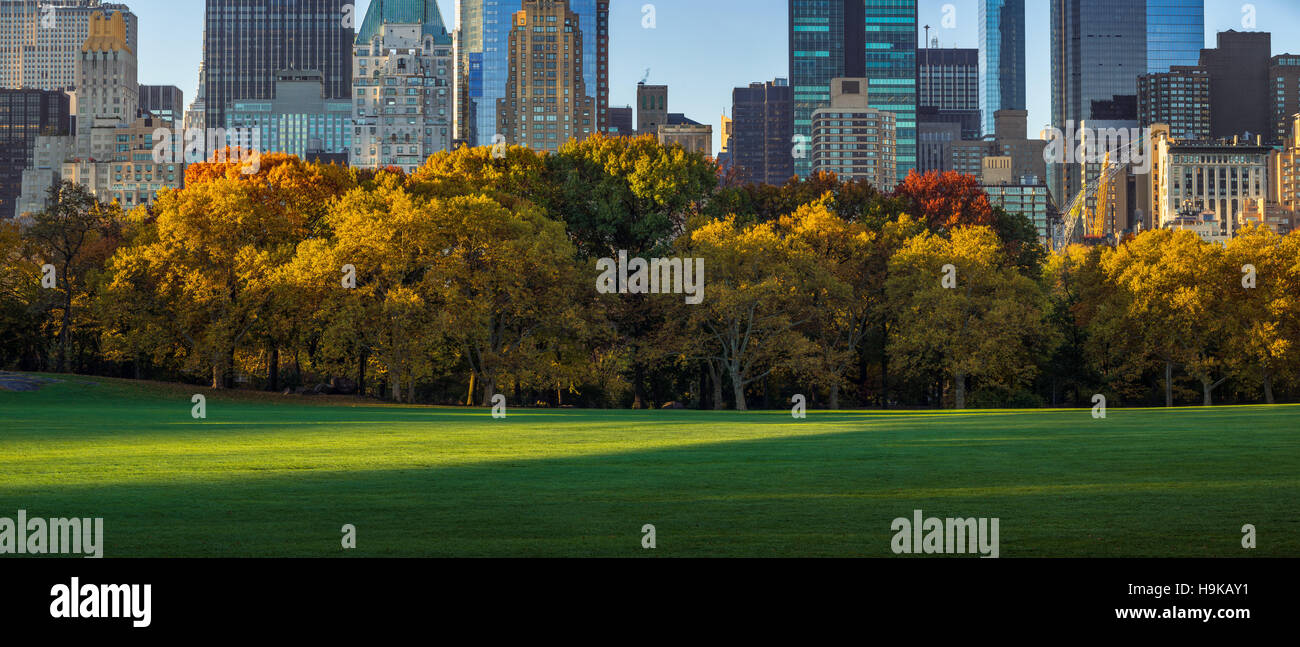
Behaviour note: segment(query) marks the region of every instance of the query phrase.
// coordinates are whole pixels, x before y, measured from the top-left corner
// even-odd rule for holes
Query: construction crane
[[[1105,237],[1105,227],[1108,220],[1112,178],[1112,174],[1103,173],[1099,176],[1096,206],[1094,210],[1090,231],[1092,237],[1099,240]],[[1103,158],[1102,169],[1110,169],[1110,152],[1107,152]]]
[[[1110,216],[1109,195],[1116,177],[1126,169],[1126,164],[1112,163],[1111,156],[1122,159],[1121,153],[1135,146],[1143,146],[1145,138],[1140,137],[1125,146],[1105,154],[1096,182],[1090,185],[1085,180],[1082,188],[1061,212],[1065,214],[1063,246],[1082,241],[1081,229],[1090,238],[1104,238],[1106,222]],[[1090,213],[1086,206],[1089,199],[1100,195],[1098,206]]]

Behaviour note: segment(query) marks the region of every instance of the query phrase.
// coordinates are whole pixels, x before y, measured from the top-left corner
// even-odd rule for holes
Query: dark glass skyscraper
[[[206,0],[204,50],[204,92],[206,125],[213,128],[225,123],[224,109],[234,100],[274,98],[275,73],[286,70],[313,70],[321,73],[327,99],[350,99],[352,80],[352,51],[354,28],[344,24],[344,6],[351,0]]]
[[[1052,125],[1067,133],[1080,126],[1080,121],[1113,122],[1105,126],[1136,125],[1137,113],[1118,119],[1113,107],[1131,103],[1136,108],[1137,76],[1147,72],[1167,72],[1172,65],[1196,65],[1204,42],[1204,0],[1052,0],[1051,10],[1052,70]],[[1065,205],[1082,187],[1074,165],[1054,164],[1049,172],[1054,198]],[[1094,106],[1102,111],[1094,115]]]
[[[1112,109],[1116,96],[1137,96],[1137,76],[1147,70],[1146,23],[1146,7],[1144,2],[1131,0],[1052,0],[1051,15],[1052,124],[1070,138],[1084,121],[1115,120]],[[1066,205],[1082,187],[1078,164],[1052,163],[1048,171],[1052,193],[1059,204]],[[1107,113],[1094,115],[1093,106],[1101,106]],[[1135,98],[1132,119],[1134,127],[1137,119]]]
[[[509,72],[508,54],[510,33],[514,14],[522,8],[522,0],[457,0],[456,17],[457,118],[456,133],[458,138],[480,146],[492,145],[497,128],[497,100],[504,98]],[[605,132],[608,127],[608,22],[609,0],[568,0],[569,9],[578,15],[584,50],[582,64],[584,83],[595,107],[598,130]]]
[[[867,90],[870,107],[894,113],[897,127],[897,171],[901,180],[916,164],[917,74],[917,0],[790,0],[790,69],[794,98],[794,139],[811,143],[812,113],[830,102],[830,81],[835,78],[869,78]],[[812,162],[809,148],[806,155],[795,154],[795,172],[803,177],[811,174]]]
[[[1205,46],[1204,21],[1204,0],[1146,0],[1147,71],[1151,73],[1167,73],[1172,66],[1196,66],[1201,49]]]
[[[791,117],[792,95],[791,88],[785,79],[778,79],[773,82],[752,83],[747,87],[733,89],[731,154],[733,167],[742,181],[780,185],[789,180],[794,174],[791,153],[792,121]]]
[[[1025,0],[980,0],[978,21],[979,37],[979,106],[982,117],[982,134],[994,134],[994,114],[1000,110],[1026,110]]]

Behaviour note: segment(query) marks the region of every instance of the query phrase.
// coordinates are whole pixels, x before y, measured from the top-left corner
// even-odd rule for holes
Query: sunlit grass
[[[809,412],[807,420],[793,420],[787,412],[511,410],[505,420],[493,420],[487,410],[360,404],[351,399],[213,392],[193,387],[67,376],[35,393],[0,392],[0,518],[25,508],[31,516],[104,516],[107,556],[555,555],[685,556],[889,555],[890,521],[920,507],[926,515],[1001,518],[1001,555],[1243,556],[1300,554],[1300,409],[1293,406],[1111,410],[1105,420],[1093,420],[1088,410],[945,412]],[[1249,522],[1259,529],[1258,549],[1242,550],[1240,528]],[[658,549],[642,550],[639,531],[644,523],[656,524]],[[357,525],[358,549],[340,550],[340,526]],[[207,394],[207,420],[191,419],[192,393]]]

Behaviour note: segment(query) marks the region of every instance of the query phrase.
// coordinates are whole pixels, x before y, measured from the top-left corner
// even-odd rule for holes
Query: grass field
[[[224,395],[191,387],[61,375],[63,381],[34,392],[0,392],[0,516],[104,517],[106,556],[890,556],[891,520],[921,508],[926,516],[999,517],[1001,556],[1300,556],[1300,406],[1111,410],[1107,419],[1094,421],[1088,410],[968,412],[819,412],[799,422],[785,412],[511,410],[507,419],[494,421],[487,411],[359,404],[350,399],[309,399],[259,394]],[[207,420],[192,420],[190,393],[207,393]],[[1249,522],[1258,528],[1258,549],[1242,550],[1240,528]],[[357,526],[357,549],[341,550],[341,525]],[[641,548],[641,527],[648,522],[657,528],[657,549]]]

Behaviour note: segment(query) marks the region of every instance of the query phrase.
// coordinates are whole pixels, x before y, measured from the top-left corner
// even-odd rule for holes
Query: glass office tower
[[[350,99],[352,87],[352,48],[355,29],[342,23],[344,0],[206,0],[203,59],[204,75],[205,124],[214,127],[224,124],[226,106],[236,100],[274,99],[275,74],[283,70],[315,70],[321,73],[327,99]]]
[[[790,40],[789,64],[794,96],[794,138],[810,143],[805,155],[795,154],[795,172],[804,178],[812,172],[811,152],[812,112],[830,103],[830,80],[840,77],[868,79],[868,98],[870,107],[894,113],[897,127],[896,157],[899,179],[916,166],[917,62],[917,30],[918,16],[916,0],[789,0]]]
[[[1167,73],[1171,66],[1193,66],[1198,64],[1200,50],[1205,46],[1204,23],[1204,0],[1146,0],[1147,68],[1148,73]]]
[[[1025,0],[981,0],[979,4],[978,24],[979,36],[979,98],[982,121],[982,135],[994,134],[994,114],[1000,110],[1022,110],[1026,108]]]
[[[1078,129],[1081,121],[1131,122],[1136,126],[1137,77],[1147,69],[1146,6],[1144,2],[1131,0],[1052,0],[1051,21],[1052,125],[1067,134]],[[1082,187],[1082,181],[1076,164],[1049,164],[1048,174],[1053,195],[1059,204],[1066,205]],[[1132,117],[1113,114],[1117,96],[1133,97]]]
[[[466,139],[474,146],[492,146],[497,120],[496,101],[504,96],[508,75],[508,47],[513,14],[522,8],[522,0],[457,0],[457,11],[458,137]],[[608,0],[569,0],[570,10],[579,15],[579,27],[582,33],[584,85],[596,108],[597,127],[603,132],[607,125],[608,91]]]

